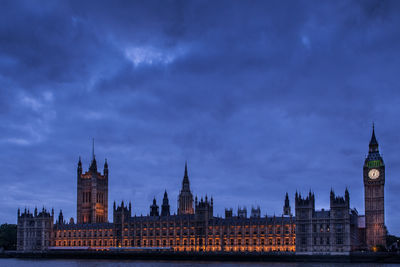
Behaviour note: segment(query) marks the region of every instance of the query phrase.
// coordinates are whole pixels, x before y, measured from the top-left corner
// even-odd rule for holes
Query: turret
[[[104,168],[103,172],[105,177],[109,178],[108,177],[108,166],[107,159],[105,159]]]
[[[286,193],[284,205],[283,210],[283,214],[288,216],[291,215],[291,209],[289,199],[288,193]]]
[[[345,197],[336,196],[332,189],[331,191],[330,198],[330,205],[331,209],[335,207],[343,208],[348,209],[350,208],[349,201],[349,193],[346,187],[345,196]]]
[[[202,220],[207,221],[207,220],[212,218],[213,216],[213,205],[212,207],[211,202],[208,201],[208,197],[206,195],[204,202],[202,197],[199,203],[198,201],[197,204],[195,206],[195,215],[197,220]]]
[[[64,224],[64,222],[62,210],[61,209],[58,217],[58,224]]]
[[[226,208],[225,211],[225,218],[232,218],[233,214],[233,212],[232,208]]]
[[[247,218],[247,209],[245,206],[244,208],[238,207],[237,216],[240,218]]]
[[[82,174],[82,166],[81,157],[79,156],[78,166],[77,168],[77,172],[78,178],[80,178]]]
[[[120,206],[116,207],[115,203],[114,201],[113,218],[113,222],[117,224],[124,224],[124,222],[127,222],[131,216],[131,207],[129,208],[125,206],[123,201],[122,201]],[[129,206],[131,206],[130,204]]]
[[[257,206],[257,208],[253,207],[252,206],[251,211],[250,218],[260,218],[261,216],[261,211],[260,206]]]
[[[156,200],[154,196],[153,203],[150,207],[150,216],[159,216],[159,208],[157,204],[156,205]]]
[[[164,194],[162,207],[161,216],[169,216],[170,214],[170,207],[168,197],[166,189]]]

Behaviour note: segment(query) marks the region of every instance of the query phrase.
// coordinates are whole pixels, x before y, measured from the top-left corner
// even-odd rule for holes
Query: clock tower
[[[385,166],[382,158],[379,152],[378,143],[375,136],[374,127],[373,127],[372,136],[369,145],[369,151],[363,167],[363,174],[365,197],[365,209],[366,231],[366,242],[369,249],[373,249],[377,246],[386,246],[386,230],[384,216],[384,195],[385,173]]]

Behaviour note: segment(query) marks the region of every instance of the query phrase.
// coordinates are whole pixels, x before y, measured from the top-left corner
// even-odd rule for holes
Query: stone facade
[[[330,210],[315,210],[315,196],[311,191],[304,198],[296,191],[295,200],[295,218],[292,214],[288,194],[285,195],[282,216],[262,216],[260,207],[252,208],[248,219],[246,207],[238,208],[236,216],[231,208],[225,210],[225,218],[215,217],[213,213],[214,203],[213,198],[206,197],[193,200],[193,195],[190,189],[188,172],[186,163],[181,189],[178,198],[178,213],[171,215],[167,191],[165,191],[160,212],[155,197],[148,216],[132,216],[132,205],[122,203],[117,207],[115,201],[113,207],[113,223],[107,222],[108,210],[108,166],[106,161],[103,174],[98,173],[94,155],[88,172],[82,175],[82,164],[80,159],[78,165],[77,223],[72,219],[66,223],[61,212],[54,225],[54,211],[50,213],[44,210],[40,214],[36,210],[33,214],[25,210],[21,215],[18,210],[18,250],[23,251],[54,249],[108,249],[119,247],[128,249],[155,248],[171,249],[177,251],[226,251],[245,252],[294,251],[299,254],[348,254],[352,251],[366,248],[368,242],[368,248],[383,244],[385,236],[383,196],[384,177],[384,167],[373,130],[373,136],[370,143],[370,152],[364,164],[364,174],[366,210],[365,216],[359,215],[355,209],[350,209],[350,197],[347,188],[343,197],[337,197],[332,189],[330,196]],[[378,170],[378,174],[374,172],[371,179],[371,170]]]
[[[350,210],[350,202],[349,193],[346,188],[345,197],[337,197],[332,190],[330,196],[330,210],[315,210],[315,198],[314,194],[310,192],[307,197],[303,197],[296,192],[295,202],[296,220],[296,235],[297,239],[296,246],[296,253],[301,254],[349,254],[349,252],[356,249],[358,245],[357,237],[358,233],[357,221],[358,213],[354,210]]]
[[[43,208],[41,212],[38,213],[36,207],[33,214],[28,210],[25,209],[21,215],[18,208],[17,229],[17,250],[22,251],[40,251],[48,249],[52,244],[53,237],[54,211],[49,212]]]
[[[71,224],[55,225],[53,233],[53,247],[65,247],[74,246],[98,248],[121,247],[171,248],[175,251],[289,251],[295,251],[295,230],[294,217],[278,217],[244,218],[233,216],[229,218],[213,217],[211,201],[201,200],[195,205],[195,214],[174,215],[166,216],[132,216],[129,208],[122,203],[114,209],[114,223],[100,224]]]

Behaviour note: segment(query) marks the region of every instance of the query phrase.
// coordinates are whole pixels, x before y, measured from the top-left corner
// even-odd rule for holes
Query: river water
[[[196,266],[201,267],[210,266],[215,267],[219,266],[226,267],[242,267],[246,266],[255,267],[327,267],[391,267],[400,266],[400,264],[390,264],[368,263],[364,264],[354,263],[353,264],[347,263],[285,263],[265,262],[261,263],[231,262],[199,262],[155,261],[144,261],[122,260],[82,260],[72,259],[68,260],[62,259],[42,259],[38,260],[26,259],[18,259],[12,258],[8,259],[0,259],[0,266],[4,266],[43,267],[57,266],[64,267],[123,267],[131,266],[146,267],[163,267],[176,266],[181,267]]]

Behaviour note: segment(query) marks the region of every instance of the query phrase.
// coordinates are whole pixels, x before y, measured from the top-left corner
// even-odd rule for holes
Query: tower
[[[166,189],[164,195],[163,200],[161,214],[161,216],[170,216],[170,207],[168,197]]]
[[[190,190],[189,177],[188,179],[187,163],[185,163],[185,168],[184,175],[182,183],[182,188],[179,195],[178,200],[178,215],[185,214],[194,214],[193,203],[193,196]]]
[[[375,136],[374,126],[373,124],[372,135],[369,145],[369,151],[363,167],[363,174],[365,198],[365,209],[366,231],[366,241],[368,248],[372,249],[378,246],[385,246],[386,242],[386,232],[384,216],[384,195],[385,173],[385,167],[383,159],[379,152],[377,140]]]
[[[283,215],[288,215],[286,216],[292,215],[291,213],[291,209],[289,199],[288,193],[286,193],[284,205],[283,210]]]
[[[298,193],[296,191],[295,198],[295,205],[296,227],[296,253],[309,253],[312,249],[312,229],[312,220],[315,213],[315,195],[310,191],[307,197],[303,197]]]
[[[108,164],[106,159],[105,161],[103,175],[97,171],[97,164],[94,152],[94,141],[93,139],[92,156],[92,160],[89,169],[86,173],[82,173],[82,163],[79,157],[77,172],[77,223],[99,223],[108,221]]]

